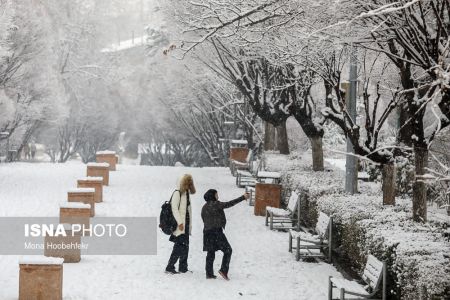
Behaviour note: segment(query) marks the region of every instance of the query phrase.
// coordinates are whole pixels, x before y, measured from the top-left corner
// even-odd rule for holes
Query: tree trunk
[[[283,122],[282,124],[276,127],[277,143],[277,147],[281,155],[282,154],[287,155],[290,153],[289,150],[288,136],[287,133],[286,122]]]
[[[414,134],[412,123],[410,120],[411,119],[411,115],[406,109],[403,105],[398,108],[398,131],[399,129],[398,136],[398,141],[408,146],[412,146],[412,138],[411,138]]]
[[[276,149],[276,131],[274,126],[268,122],[265,122],[264,142],[264,150],[267,151],[275,151]]]
[[[425,182],[417,178],[417,176],[424,175],[428,164],[428,149],[415,146],[414,149],[415,169],[416,179],[413,186],[413,217],[414,221],[419,222],[427,222],[427,188]]]
[[[289,154],[289,147],[286,127],[286,123],[284,122],[280,125],[276,127],[266,121],[265,125],[264,146],[264,151],[278,151],[282,154]]]
[[[313,170],[314,171],[323,171],[324,169],[323,149],[322,144],[322,138],[321,136],[317,136],[315,137],[311,137],[310,139],[312,150]]]
[[[396,168],[394,163],[387,163],[389,164],[384,164],[382,167],[382,180],[383,200],[383,205],[395,205],[396,185]]]

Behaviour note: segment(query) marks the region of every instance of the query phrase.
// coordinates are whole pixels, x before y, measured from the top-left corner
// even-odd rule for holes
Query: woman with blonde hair
[[[173,249],[166,268],[166,272],[172,274],[184,273],[188,272],[188,263],[187,263],[189,248],[189,237],[192,227],[192,214],[190,202],[190,194],[195,194],[196,190],[194,184],[192,176],[189,174],[185,174],[179,181],[179,188],[172,194],[171,205],[173,215],[178,225],[176,229],[171,235],[169,240],[174,243]],[[178,273],[175,268],[175,263],[179,260]]]

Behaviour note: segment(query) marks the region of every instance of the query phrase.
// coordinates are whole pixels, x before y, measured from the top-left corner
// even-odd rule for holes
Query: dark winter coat
[[[231,247],[224,233],[222,228],[218,229],[213,229],[206,231],[204,231],[203,236],[203,251],[214,251],[214,252],[219,250],[226,251],[227,249],[231,249]]]
[[[223,229],[226,225],[226,219],[224,209],[231,207],[244,200],[244,195],[234,200],[227,202],[221,202],[215,199],[216,190],[210,190],[203,196],[207,202],[203,207],[201,214],[204,223],[203,238],[203,251],[216,251],[231,248],[223,232]]]
[[[228,202],[221,202],[215,199],[215,195],[218,191],[211,189],[206,192],[204,196],[205,200],[207,203],[203,206],[201,214],[204,225],[204,232],[213,229],[218,229],[225,228],[226,224],[226,219],[224,209],[229,208],[237,204],[245,199],[244,195]]]

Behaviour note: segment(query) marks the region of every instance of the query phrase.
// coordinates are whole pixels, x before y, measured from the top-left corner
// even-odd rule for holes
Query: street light
[[[351,46],[350,65],[350,70],[349,79],[350,83],[349,88],[349,94],[346,100],[346,104],[348,113],[353,122],[356,123],[356,109],[357,87],[357,56],[356,49],[352,42]],[[358,160],[356,156],[351,154],[355,153],[353,145],[349,138],[347,136],[347,143],[346,170],[346,174],[345,189],[347,193],[353,194],[357,193],[358,187]]]

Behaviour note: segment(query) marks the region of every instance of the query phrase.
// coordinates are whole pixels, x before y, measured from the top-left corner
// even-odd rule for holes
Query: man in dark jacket
[[[246,194],[234,200],[227,202],[222,202],[218,201],[218,195],[216,190],[210,189],[205,193],[204,198],[207,203],[203,206],[201,214],[204,223],[203,250],[207,252],[206,261],[206,279],[215,279],[216,277],[213,271],[213,265],[216,251],[221,250],[223,254],[222,264],[219,273],[224,279],[229,280],[228,275],[229,266],[231,258],[232,249],[223,232],[226,224],[226,219],[224,209],[229,208],[248,198],[250,194]]]

